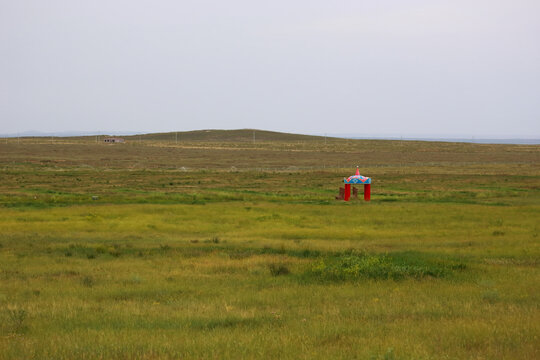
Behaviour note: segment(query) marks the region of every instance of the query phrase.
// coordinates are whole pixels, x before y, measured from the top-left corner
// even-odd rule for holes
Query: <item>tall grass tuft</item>
[[[288,267],[284,264],[280,264],[272,263],[268,265],[271,275],[274,276],[286,275],[290,273],[290,271]]]
[[[26,310],[17,308],[12,308],[14,309],[8,309],[8,315],[11,326],[13,333],[17,334],[22,332],[27,328],[25,324],[25,321],[27,317],[27,313]]]

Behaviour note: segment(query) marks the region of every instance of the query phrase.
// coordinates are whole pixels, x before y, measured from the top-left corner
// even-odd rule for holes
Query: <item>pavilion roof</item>
[[[360,175],[359,170],[357,167],[356,174],[344,179],[344,183],[347,184],[371,184],[371,178]]]

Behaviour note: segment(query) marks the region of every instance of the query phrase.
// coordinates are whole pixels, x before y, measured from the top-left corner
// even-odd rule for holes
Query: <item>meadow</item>
[[[540,145],[494,145],[408,141],[350,140],[261,132],[245,131],[226,132],[214,131],[127,136],[125,144],[105,145],[96,137],[7,139],[0,143],[0,359],[225,359],[229,358],[336,359],[540,359],[540,244]],[[358,164],[362,174],[373,178],[372,202],[334,200],[343,178],[353,174]]]

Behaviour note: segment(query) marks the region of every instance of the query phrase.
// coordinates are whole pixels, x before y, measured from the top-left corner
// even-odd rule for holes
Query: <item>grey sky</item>
[[[540,137],[540,0],[447,0],[330,1],[312,0],[146,1],[0,0],[0,133],[34,130],[49,132],[73,130],[90,131],[168,131],[210,128],[253,128],[306,133],[350,133],[370,135],[421,136]]]

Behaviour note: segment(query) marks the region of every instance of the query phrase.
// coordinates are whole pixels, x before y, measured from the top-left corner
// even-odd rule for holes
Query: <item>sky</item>
[[[218,0],[95,0],[91,1],[57,0],[0,0],[0,133],[81,131],[106,133],[182,131],[200,129],[228,129],[251,128],[310,134],[353,134],[357,136],[422,136],[496,138],[540,138],[540,0],[371,0],[296,0],[290,1]]]

